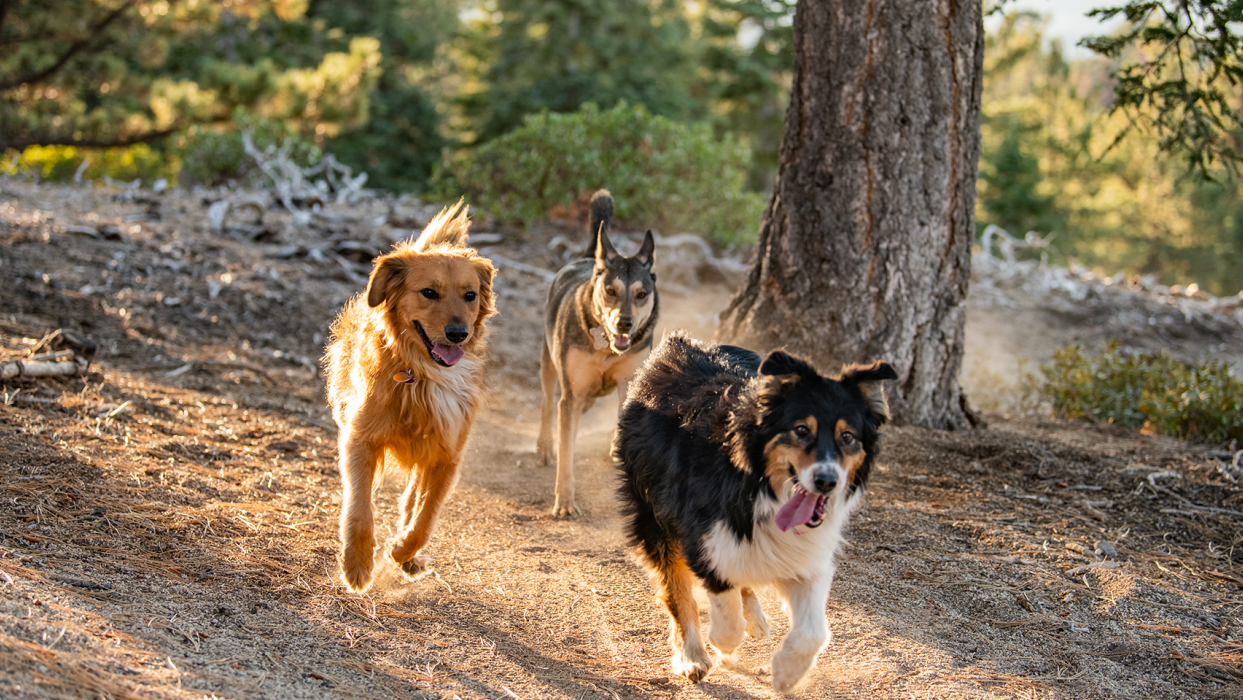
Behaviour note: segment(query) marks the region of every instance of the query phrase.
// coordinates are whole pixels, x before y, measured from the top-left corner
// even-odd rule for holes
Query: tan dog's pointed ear
[[[650,268],[653,262],[653,256],[655,244],[653,233],[649,228],[646,233],[642,244],[638,252],[635,257],[638,261],[646,267]]]
[[[617,252],[610,239],[607,232],[606,227],[602,224],[597,234],[598,237],[596,249],[596,270],[602,270],[606,267],[608,260],[617,256]]]
[[[378,259],[369,279],[366,293],[368,305],[374,308],[384,303],[390,291],[403,281],[407,266],[401,258],[384,256]]]

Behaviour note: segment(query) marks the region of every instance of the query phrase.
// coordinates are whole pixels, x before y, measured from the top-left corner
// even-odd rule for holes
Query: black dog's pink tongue
[[[629,335],[615,334],[613,340],[613,344],[617,349],[622,350],[627,349],[630,343],[630,339]]]
[[[812,518],[819,496],[796,489],[792,498],[779,511],[775,517],[775,523],[783,532],[793,527],[800,526],[805,524]]]
[[[448,366],[452,366],[462,359],[464,355],[464,351],[462,347],[455,345],[446,345],[437,342],[433,344],[432,353],[441,361]]]

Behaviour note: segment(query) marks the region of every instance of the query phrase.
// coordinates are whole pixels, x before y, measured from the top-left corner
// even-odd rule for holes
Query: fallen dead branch
[[[44,377],[57,376],[68,377],[85,372],[89,363],[84,359],[76,356],[72,350],[63,350],[56,352],[33,356],[27,359],[17,359],[0,362],[0,379],[7,379],[19,377]]]

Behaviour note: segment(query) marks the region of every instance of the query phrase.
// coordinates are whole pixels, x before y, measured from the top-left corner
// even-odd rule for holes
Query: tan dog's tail
[[[469,208],[464,205],[464,197],[456,204],[445,208],[427,225],[414,244],[414,250],[422,252],[441,245],[456,247],[467,247],[470,223],[469,214]]]

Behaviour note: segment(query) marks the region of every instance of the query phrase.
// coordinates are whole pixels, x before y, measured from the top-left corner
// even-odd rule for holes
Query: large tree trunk
[[[762,350],[782,346],[810,357],[827,371],[849,362],[886,359],[901,375],[888,394],[896,420],[948,430],[972,424],[958,381],[964,344],[965,298],[968,286],[978,157],[983,35],[980,0],[801,0],[794,19],[795,67],[776,184],[763,218],[750,277],[723,314],[720,337]]]

